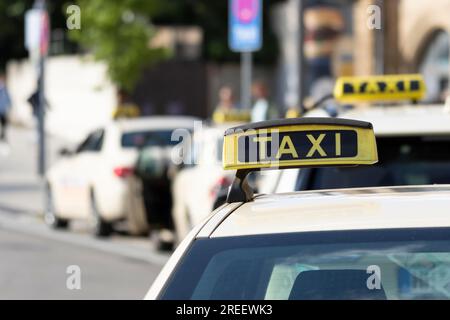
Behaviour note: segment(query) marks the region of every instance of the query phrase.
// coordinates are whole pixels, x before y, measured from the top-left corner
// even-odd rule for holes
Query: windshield
[[[387,138],[377,138],[377,142],[379,161],[376,165],[370,166],[323,168],[301,170],[297,182],[296,190],[310,190],[365,187],[411,185],[438,184],[450,184],[450,137],[446,137],[409,137]]]
[[[367,231],[320,232],[204,239],[197,239],[166,287],[160,299],[237,299],[241,300],[266,299],[296,300],[303,299],[450,299],[450,230],[446,228],[434,229],[375,230]]]
[[[123,133],[121,140],[121,144],[123,148],[132,148],[148,146],[173,146],[178,144],[180,142],[177,140],[172,140],[172,136],[173,130],[160,130],[158,131],[142,131]]]

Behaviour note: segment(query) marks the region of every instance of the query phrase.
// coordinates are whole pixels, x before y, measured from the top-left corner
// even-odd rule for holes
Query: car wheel
[[[44,220],[47,225],[54,229],[67,229],[69,225],[69,221],[66,219],[59,218],[56,213],[55,210],[53,195],[51,188],[48,184],[46,187],[46,203],[44,216]]]
[[[105,221],[101,216],[99,212],[93,192],[91,192],[91,198],[90,203],[91,215],[93,219],[93,234],[97,237],[106,237],[110,236],[113,230],[112,225],[112,224]]]

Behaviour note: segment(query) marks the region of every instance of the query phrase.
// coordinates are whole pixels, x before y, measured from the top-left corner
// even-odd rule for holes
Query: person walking
[[[6,142],[6,132],[8,124],[8,114],[11,107],[11,102],[9,94],[6,85],[5,78],[3,74],[1,74],[0,77],[0,123],[1,127],[0,132],[0,141],[5,142]]]
[[[27,100],[27,101],[31,106],[32,110],[32,114],[37,120],[39,116],[39,94],[38,90],[35,90],[30,96]],[[45,97],[44,99],[44,104],[45,106],[44,111],[44,115],[46,111],[46,110],[50,110],[50,106]]]
[[[234,93],[231,87],[225,85],[220,88],[219,93],[219,101],[217,106],[213,114],[212,118],[214,123],[219,124],[227,122],[250,122],[250,111],[242,109],[235,103],[235,98]]]
[[[232,114],[236,112],[236,106],[235,102],[234,95],[232,88],[228,86],[222,86],[219,90],[219,101],[217,106],[213,114],[213,121],[217,123],[221,123],[225,121]]]
[[[135,118],[140,116],[141,114],[139,106],[132,102],[132,100],[128,92],[122,89],[119,89],[117,96],[118,105],[117,106],[113,111],[113,119],[115,120],[127,118]]]
[[[277,113],[276,109],[272,107],[269,101],[269,95],[267,87],[263,82],[255,82],[252,87],[252,95],[255,101],[251,112],[251,121],[256,122],[263,121],[271,119],[277,119]]]

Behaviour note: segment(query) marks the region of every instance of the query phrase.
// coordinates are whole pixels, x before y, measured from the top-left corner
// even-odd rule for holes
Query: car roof
[[[203,140],[210,141],[214,141],[220,138],[223,138],[225,131],[231,127],[232,127],[244,124],[241,122],[228,122],[226,123],[214,124],[209,124],[203,125],[201,130],[198,130],[195,132],[194,139],[201,141]]]
[[[442,105],[398,105],[394,106],[382,106],[360,107],[356,108],[338,115],[339,117],[372,122],[376,136],[409,136],[421,134],[430,135],[450,134],[450,111]]]
[[[407,228],[424,227],[450,227],[450,184],[439,186],[411,186],[329,190],[317,191],[308,191],[282,194],[262,195],[256,197],[253,201],[245,203],[240,206],[218,225],[210,235],[212,237],[221,237],[300,232],[350,230]]]
[[[134,131],[150,129],[165,129],[188,128],[194,128],[194,122],[200,120],[199,118],[188,116],[149,116],[147,117],[142,117],[127,119],[120,119],[112,122],[111,121],[109,125],[117,128],[121,131]]]
[[[225,131],[232,127],[238,126],[243,124],[243,122],[229,122],[225,123],[215,124],[215,123],[204,125],[202,129],[206,132],[212,132],[216,131],[221,132],[222,136],[225,132]]]

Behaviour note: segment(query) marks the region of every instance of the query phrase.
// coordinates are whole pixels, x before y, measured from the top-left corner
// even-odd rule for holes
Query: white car
[[[109,123],[105,127],[92,132],[73,152],[65,151],[63,156],[48,172],[46,177],[48,201],[45,220],[48,224],[56,228],[67,228],[69,220],[79,219],[90,220],[94,222],[94,233],[99,236],[106,236],[110,234],[114,223],[126,219],[128,214],[133,214],[129,209],[129,191],[128,179],[133,171],[138,152],[138,148],[143,145],[171,145],[179,142],[171,140],[173,129],[193,129],[196,118],[187,117],[159,116],[120,120]]]
[[[403,105],[401,106],[373,106],[369,108],[357,108],[340,114],[339,117],[370,122],[374,125],[375,135],[377,136],[379,157],[380,161],[376,166],[351,168],[331,168],[293,169],[273,171],[261,183],[263,192],[278,193],[297,191],[355,187],[372,187],[394,185],[434,184],[450,183],[450,113],[448,109],[442,105]],[[319,111],[309,114],[309,116],[325,115]]]
[[[146,299],[193,300],[252,300],[391,299],[395,300],[412,299],[449,299],[449,277],[436,275],[450,273],[450,220],[447,209],[450,204],[450,185],[435,186],[344,189],[317,191],[308,191],[275,195],[261,195],[246,203],[230,203],[214,212],[186,238],[172,256],[146,295]],[[365,286],[368,280],[374,287]]]
[[[234,151],[239,139],[251,141],[255,131],[261,130],[267,136],[267,129],[280,130],[283,139],[272,139],[276,133],[271,132],[269,138],[279,142],[274,157],[259,158],[255,161],[248,160],[249,147],[224,160],[224,168],[237,170],[236,181],[230,191],[226,204],[216,210],[187,236],[164,267],[146,295],[146,299],[191,300],[354,300],[450,299],[450,218],[448,211],[450,204],[450,185],[341,189],[264,195],[251,193],[244,178],[248,171],[264,168],[305,168],[322,166],[369,165],[377,161],[376,141],[370,123],[340,119],[304,118],[257,124],[249,128],[244,136],[237,135],[242,127],[225,135],[225,148]],[[270,314],[275,312],[268,303],[263,312]]]
[[[194,144],[193,166],[186,167],[177,174],[173,183],[172,191],[173,197],[173,204],[172,215],[174,222],[177,240],[180,241],[187,235],[192,228],[203,220],[212,210],[217,194],[221,189],[229,186],[233,180],[233,173],[228,172],[223,170],[222,166],[223,138],[223,134],[226,129],[230,127],[228,123],[205,128],[194,133],[193,146]]]
[[[342,118],[372,122],[377,137],[380,162],[375,166],[367,168],[325,168],[280,170],[269,175],[260,181],[260,190],[271,193],[279,193],[306,190],[315,190],[354,187],[372,187],[394,185],[435,184],[450,183],[449,169],[450,165],[450,154],[448,146],[450,139],[450,111],[448,106],[438,105],[405,104],[404,100],[419,101],[426,93],[425,83],[420,75],[389,75],[385,76],[353,77],[342,77],[337,80],[333,95],[328,96],[344,104],[336,107],[340,109],[337,113]],[[304,116],[309,117],[326,117],[330,115],[324,109],[313,109]],[[355,103],[359,106],[349,109],[345,103]],[[399,100],[403,102],[395,104],[391,102]],[[366,104],[377,102],[370,106]]]

